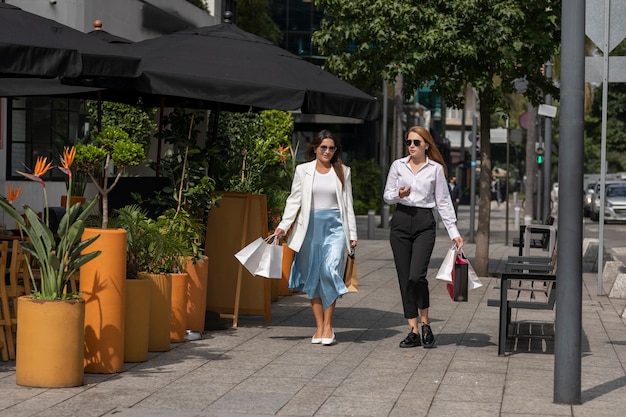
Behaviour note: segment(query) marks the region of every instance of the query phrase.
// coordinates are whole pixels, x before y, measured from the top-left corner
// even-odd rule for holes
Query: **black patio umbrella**
[[[0,75],[4,77],[12,76],[21,77],[67,77],[71,78],[82,77],[133,77],[139,74],[139,58],[131,53],[123,51],[84,33],[49,19],[30,13],[6,3],[0,3]]]
[[[186,30],[128,45],[129,49],[141,57],[141,76],[132,82],[132,88],[141,93],[167,97],[177,97],[224,105],[247,106],[259,109],[300,110],[305,113],[327,114],[365,119],[376,119],[380,110],[375,98],[333,75],[262,38],[244,31],[231,23],[223,23],[213,26]]]

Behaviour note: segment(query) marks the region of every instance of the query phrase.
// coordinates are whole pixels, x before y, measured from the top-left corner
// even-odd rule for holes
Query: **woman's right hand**
[[[274,232],[274,233],[278,238],[282,238],[285,234],[285,231],[283,229],[277,228],[276,228]]]
[[[404,187],[400,187],[398,194],[400,198],[408,197],[410,194],[411,188],[406,186],[402,186]]]

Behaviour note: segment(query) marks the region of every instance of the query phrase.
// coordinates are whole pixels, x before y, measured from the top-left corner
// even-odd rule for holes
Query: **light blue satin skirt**
[[[321,298],[324,311],[348,291],[343,281],[343,274],[345,267],[346,245],[346,238],[340,218],[340,210],[311,210],[309,223],[304,241],[299,252],[295,254],[294,261],[292,265],[289,281],[289,288],[304,292],[309,299]]]

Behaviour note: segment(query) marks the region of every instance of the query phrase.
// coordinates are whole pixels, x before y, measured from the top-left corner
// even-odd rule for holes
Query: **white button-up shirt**
[[[383,195],[384,201],[388,204],[400,204],[411,207],[432,208],[436,207],[451,239],[461,236],[456,225],[457,220],[450,196],[450,192],[443,168],[440,164],[426,157],[426,163],[414,174],[409,164],[410,155],[396,160],[391,165]],[[398,197],[400,187],[411,187],[409,196],[402,198]]]

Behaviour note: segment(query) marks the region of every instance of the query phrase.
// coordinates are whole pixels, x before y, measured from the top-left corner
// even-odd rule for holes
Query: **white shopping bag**
[[[283,248],[279,243],[276,235],[271,235],[266,238],[259,237],[234,255],[239,261],[251,274],[266,277],[277,278],[281,278],[282,272],[282,254]]]
[[[283,246],[279,242],[279,238],[275,237],[271,242],[264,241],[263,246],[263,252],[259,264],[254,273],[256,275],[267,278],[281,279],[282,275],[282,268]]]
[[[457,256],[463,259],[463,263],[467,262],[468,266],[468,289],[471,290],[481,287],[483,285],[469,262],[461,249],[457,249],[454,243],[448,251],[436,276],[436,278],[444,281],[451,282],[453,281],[452,275],[457,258]]]
[[[456,244],[453,244],[451,248],[448,251],[436,276],[436,279],[443,280],[443,281],[452,282],[452,272],[454,268],[456,256],[457,255]]]

